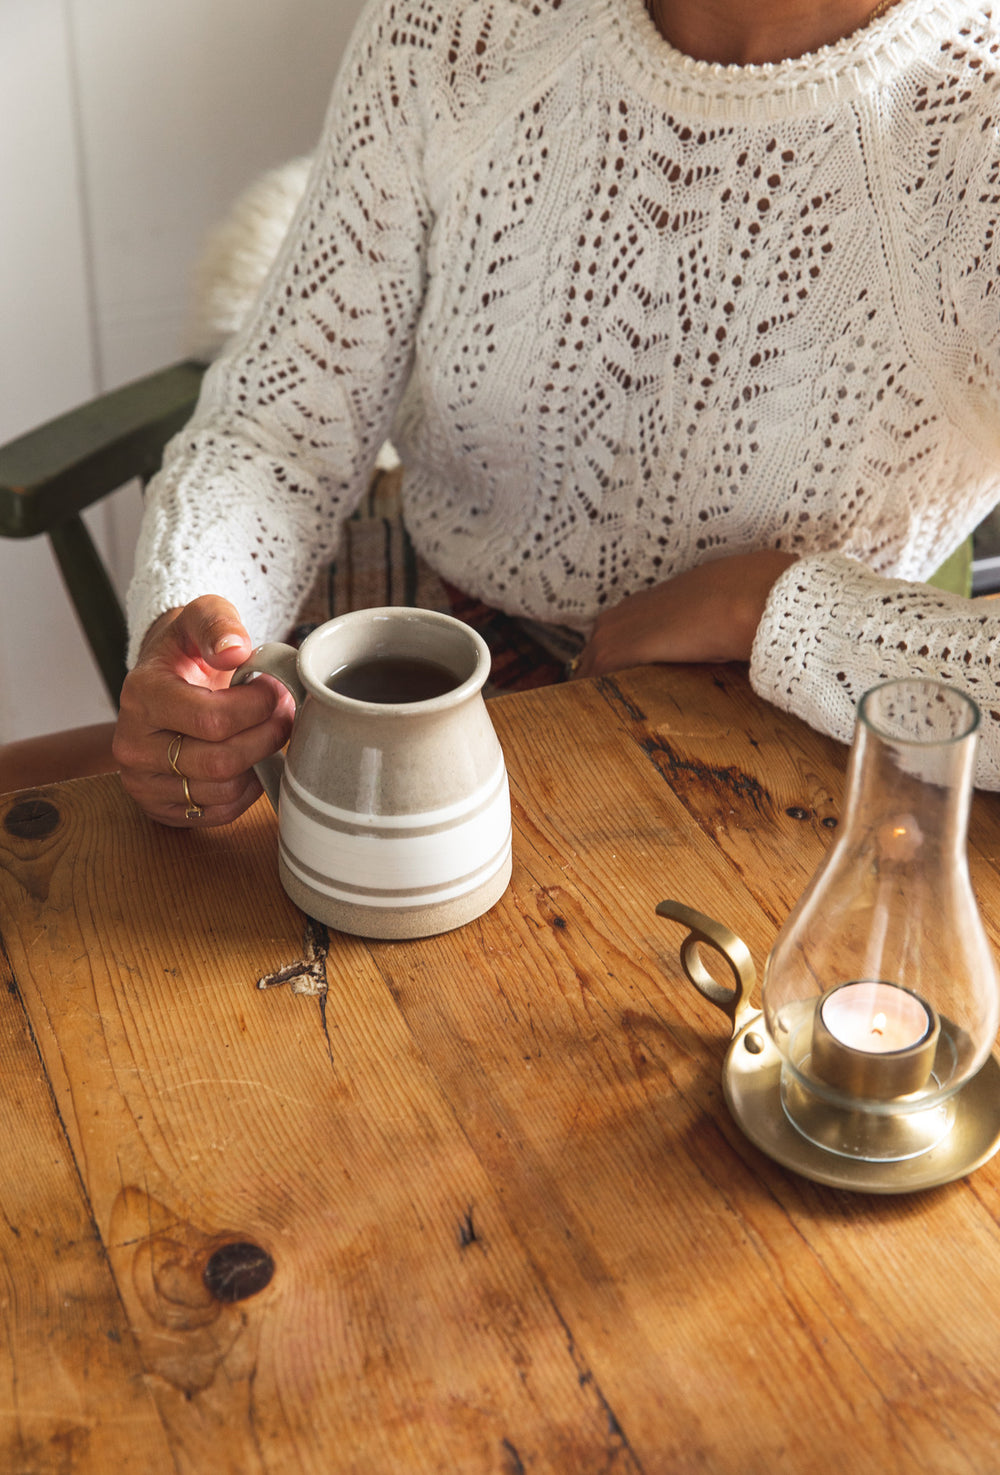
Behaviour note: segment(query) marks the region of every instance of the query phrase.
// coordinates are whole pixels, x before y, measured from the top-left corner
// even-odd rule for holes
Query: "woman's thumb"
[[[251,641],[236,609],[229,601],[219,596],[202,596],[187,606],[180,617],[185,627],[183,632],[205,663],[218,670],[232,670],[244,662],[251,653]]]

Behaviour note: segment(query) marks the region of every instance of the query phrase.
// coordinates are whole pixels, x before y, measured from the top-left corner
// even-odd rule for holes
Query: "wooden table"
[[[516,830],[513,886],[489,916],[450,935],[417,943],[368,945],[309,925],[276,884],[274,818],[262,803],[229,830],[168,831],[140,818],[110,776],[0,800],[0,928],[3,936],[0,1101],[5,1127],[0,1185],[0,1468],[6,1475],[494,1472],[498,1475],[683,1472],[985,1472],[1000,1461],[1000,1157],[959,1183],[913,1196],[868,1197],[821,1187],[794,1176],[754,1150],[730,1119],[720,1091],[727,1023],[681,976],[680,931],[653,911],[669,895],[720,916],[745,937],[758,962],[832,837],[846,752],[754,699],[739,669],[659,669],[497,700],[491,707],[510,767]],[[1000,806],[979,795],[973,819],[973,872],[989,928],[1000,914]]]

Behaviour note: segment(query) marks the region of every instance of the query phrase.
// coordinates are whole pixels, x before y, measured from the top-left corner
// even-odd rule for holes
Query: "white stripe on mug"
[[[489,862],[445,885],[431,889],[425,886],[392,890],[385,888],[368,892],[356,887],[330,881],[324,875],[303,867],[285,848],[283,842],[279,846],[280,852],[286,866],[304,885],[338,902],[377,908],[403,908],[417,906],[437,905],[465,895],[483,884],[506,867],[511,855],[511,835],[509,831],[499,851]]]
[[[429,829],[422,825],[420,834],[399,834],[398,817],[373,817],[361,832],[354,824],[341,828],[328,822],[322,825],[296,803],[287,769],[281,804],[281,834],[286,860],[294,868],[296,862],[323,876],[346,879],[372,893],[417,887],[429,893],[455,884],[468,869],[468,857],[495,856],[505,844],[509,847],[511,830],[508,789],[505,770],[485,803],[477,802],[472,817]]]

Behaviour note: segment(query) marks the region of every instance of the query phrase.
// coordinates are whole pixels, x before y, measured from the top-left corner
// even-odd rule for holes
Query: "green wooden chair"
[[[0,449],[0,538],[49,536],[67,591],[112,702],[117,707],[125,672],[126,626],[119,600],[80,513],[136,477],[144,484],[159,467],[165,444],[193,413],[206,364],[195,358],[173,364],[54,419]],[[310,161],[296,158],[258,178],[232,205],[208,237],[195,275],[190,327],[196,354],[210,359],[245,316],[268,270],[303,191]],[[111,766],[109,723],[0,746],[0,789],[99,771]]]
[[[117,707],[125,670],[126,626],[122,608],[103,562],[80,515],[88,507],[137,477],[144,484],[159,467],[166,441],[184,425],[193,412],[205,366],[193,361],[177,363],[101,396],[0,447],[0,537],[25,538],[45,534],[49,539],[70,598],[113,704]]]
[[[126,670],[127,629],[122,607],[102,559],[80,514],[135,478],[144,485],[159,468],[166,443],[192,416],[207,364],[188,359],[148,375],[55,418],[0,448],[0,538],[49,536],[65,586],[112,703],[117,708]],[[108,771],[114,766],[110,746],[115,724],[111,721],[0,745],[0,792]],[[377,469],[367,497],[355,516],[383,516],[398,503],[398,476]]]

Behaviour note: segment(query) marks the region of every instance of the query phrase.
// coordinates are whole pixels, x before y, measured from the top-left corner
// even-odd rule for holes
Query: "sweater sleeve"
[[[130,663],[135,661],[142,636],[156,615],[206,593],[220,594],[236,605],[254,641],[282,636],[293,621],[320,562],[335,553],[340,523],[361,497],[408,375],[425,274],[425,248],[429,219],[422,183],[422,122],[418,92],[419,50],[393,32],[389,4],[374,0],[363,15],[341,69],[305,196],[247,325],[206,375],[196,415],[169,447],[162,470],[149,487],[129,597]]]
[[[759,695],[845,743],[852,740],[857,703],[867,689],[890,678],[923,677],[942,680],[963,690],[977,702],[982,718],[975,781],[979,787],[1000,790],[1000,601],[963,599],[925,585],[881,577],[860,563],[838,553],[807,557],[784,572],[773,588],[753,646],[750,681]]]

